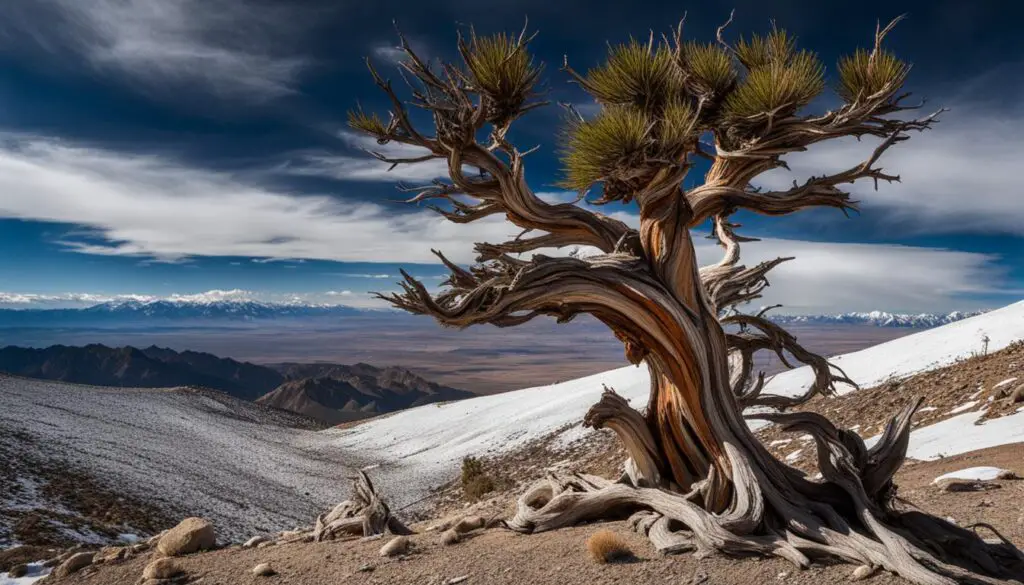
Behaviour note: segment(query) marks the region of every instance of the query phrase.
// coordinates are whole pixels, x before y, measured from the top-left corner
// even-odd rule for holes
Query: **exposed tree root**
[[[551,530],[591,520],[629,518],[630,527],[648,536],[658,551],[667,554],[693,552],[699,556],[711,554],[778,556],[804,569],[816,558],[829,558],[886,570],[922,585],[952,585],[956,583],[1021,583],[1024,576],[1024,553],[997,533],[998,539],[986,542],[975,532],[922,512],[897,509],[892,478],[905,457],[912,415],[919,400],[892,419],[880,441],[869,450],[857,434],[837,429],[821,416],[811,413],[759,415],[791,430],[809,433],[816,441],[822,481],[812,481],[778,461],[763,470],[749,464],[746,455],[726,444],[736,490],[731,505],[721,513],[709,513],[701,504],[706,482],[696,483],[686,495],[648,486],[637,466],[630,461],[626,472],[618,482],[587,475],[560,476],[552,475],[536,483],[519,499],[515,516],[507,523],[511,529],[527,533]],[[618,402],[606,396],[597,407],[603,412]]]
[[[318,516],[313,534],[315,541],[331,540],[345,536],[370,536],[385,534],[406,535],[414,533],[392,514],[388,506],[377,493],[371,481],[363,471],[358,471],[358,477],[354,478],[352,499],[341,502],[328,513]]]

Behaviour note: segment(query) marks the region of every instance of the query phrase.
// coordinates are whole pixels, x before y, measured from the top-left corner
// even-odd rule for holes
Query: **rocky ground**
[[[323,542],[288,542],[290,535],[280,537],[275,545],[262,544],[248,548],[236,545],[209,552],[177,556],[165,550],[163,543],[104,550],[92,559],[104,559],[60,578],[49,577],[46,582],[81,585],[200,583],[207,585],[234,585],[252,583],[286,583],[290,585],[320,585],[329,583],[430,585],[552,583],[563,585],[589,585],[595,583],[671,582],[691,585],[768,583],[813,584],[849,580],[855,568],[844,564],[820,565],[801,571],[779,559],[733,559],[717,556],[697,560],[692,555],[664,556],[655,552],[645,538],[633,533],[621,521],[596,523],[547,533],[523,536],[498,527],[471,531],[455,544],[444,544],[437,520],[412,525],[417,533],[409,538],[407,549],[394,556],[383,556],[380,551],[389,539],[357,539]],[[973,492],[949,492],[931,482],[943,473],[980,464],[1000,466],[1024,476],[1024,463],[1020,445],[1011,445],[910,466],[897,476],[902,495],[912,504],[943,515],[962,525],[978,522],[989,522],[1013,542],[1024,542],[1024,517],[1018,505],[1024,495],[1024,480],[1009,479],[987,482],[987,489]],[[610,529],[624,540],[633,554],[632,558],[609,564],[596,563],[587,553],[585,540],[600,529]],[[145,581],[142,576],[167,567],[177,575],[170,581]],[[461,511],[458,515],[477,512],[500,503],[499,508],[512,502],[487,500]],[[869,583],[893,585],[905,582],[892,575],[879,573],[871,577]],[[192,539],[177,537],[175,546],[187,545]],[[171,555],[171,561],[153,562]]]

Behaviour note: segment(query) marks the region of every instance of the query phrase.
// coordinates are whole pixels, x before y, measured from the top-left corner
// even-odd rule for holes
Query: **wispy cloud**
[[[97,71],[119,74],[150,89],[160,89],[170,85],[196,87],[237,100],[262,101],[292,93],[299,76],[310,64],[308,59],[295,51],[294,46],[315,19],[290,5],[239,0],[38,0],[34,2],[5,2],[0,9],[0,40],[6,40],[5,50],[22,50],[29,44],[60,57],[70,54],[79,56]]]
[[[115,301],[146,301],[153,300],[156,298],[149,295],[127,294],[110,295],[90,293],[61,293],[53,294],[0,292],[0,307],[21,307],[44,306],[75,305],[89,306],[101,303]]]
[[[7,135],[0,140],[0,216],[71,224],[91,230],[89,239],[66,237],[64,243],[74,252],[174,260],[196,256],[222,256],[390,263],[436,263],[430,248],[440,249],[458,263],[473,261],[472,242],[504,241],[519,232],[499,216],[460,226],[428,212],[400,213],[380,205],[348,202],[325,196],[301,196],[249,183],[235,175],[192,168],[164,158],[75,146],[44,138]],[[1005,275],[993,256],[952,250],[875,244],[855,244],[769,239],[743,247],[746,263],[781,255],[798,257],[774,271],[767,302],[784,302],[791,311],[896,310],[940,310],[963,307],[969,295],[997,293]],[[712,243],[694,234],[701,262],[712,263],[721,254]],[[635,227],[637,216],[621,211],[616,215]],[[544,194],[555,200],[565,194]]]
[[[46,138],[8,134],[0,138],[0,216],[68,223],[79,227],[61,241],[70,250],[89,254],[134,256],[172,261],[193,256],[237,256],[270,259],[311,259],[349,261],[436,263],[430,248],[448,249],[457,261],[471,261],[473,241],[504,240],[518,232],[497,217],[467,226],[457,226],[430,212],[398,213],[399,209],[363,202],[347,202],[328,196],[302,196],[250,183],[230,174],[191,168],[169,159],[73,145]],[[83,227],[90,237],[79,237]]]
[[[907,312],[971,308],[970,296],[975,295],[1007,295],[1007,302],[1014,301],[1013,292],[1000,287],[1005,281],[1005,269],[1000,267],[996,256],[937,248],[928,248],[894,245],[820,242],[766,238],[760,241],[744,244],[742,248],[743,263],[749,266],[778,257],[796,257],[775,268],[769,275],[770,286],[758,304],[784,304],[783,313],[806,313],[883,310]],[[721,259],[721,249],[710,241],[695,239],[698,257],[703,265]]]
[[[414,158],[423,156],[429,152],[418,147],[396,143],[378,144],[374,138],[355,134],[347,131],[339,134],[342,141],[347,148],[357,150],[359,154],[340,154],[321,152],[298,153],[287,163],[277,170],[293,175],[322,177],[342,181],[365,182],[394,182],[405,181],[426,182],[439,177],[447,177],[448,170],[446,161],[442,159],[433,159],[416,163],[400,164],[394,167],[371,156],[368,152],[376,152],[390,158]]]
[[[909,141],[895,145],[883,155],[879,163],[887,171],[901,176],[902,182],[892,184],[880,183],[876,192],[872,181],[862,180],[852,186],[851,192],[864,208],[873,208],[885,211],[884,225],[895,226],[903,233],[1001,233],[1024,236],[1024,197],[1020,183],[1020,164],[1024,158],[1024,108],[997,110],[969,102],[953,104],[951,111],[944,113],[933,130],[912,137]],[[758,184],[770,189],[787,189],[795,179],[801,182],[810,176],[839,171],[854,166],[866,158],[877,144],[875,140],[842,139],[811,147],[808,151],[786,157],[792,172],[779,169],[762,176]]]

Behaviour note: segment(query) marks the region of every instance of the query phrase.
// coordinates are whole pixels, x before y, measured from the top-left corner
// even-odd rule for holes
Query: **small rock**
[[[786,579],[789,575],[789,573],[784,571],[780,572],[777,576],[777,580],[781,581]]]
[[[484,527],[485,521],[481,516],[466,516],[457,523],[453,528],[457,533],[463,534]]]
[[[251,548],[255,547],[260,544],[266,542],[268,539],[264,536],[254,536],[245,542],[242,546],[242,548]]]
[[[200,550],[211,549],[215,546],[216,537],[213,525],[205,519],[192,517],[184,520],[161,537],[157,544],[157,549],[166,556],[175,556],[189,554]]]
[[[28,571],[28,566],[25,564],[18,564],[10,568],[8,572],[8,577],[17,579],[26,575]]]
[[[380,556],[389,557],[405,554],[409,548],[409,539],[405,536],[397,536],[383,546],[380,550]]]
[[[252,573],[257,576],[272,576],[276,574],[276,571],[271,567],[269,563],[262,563],[257,565],[252,569]]]
[[[441,540],[442,544],[447,545],[453,545],[458,543],[461,538],[459,533],[453,529],[450,529],[445,531],[442,535]]]
[[[865,579],[871,576],[875,572],[876,568],[869,565],[861,565],[854,570],[850,577],[850,581],[857,581]]]
[[[177,562],[171,558],[161,558],[151,563],[145,567],[142,576],[145,579],[168,579],[183,572]]]
[[[127,547],[104,547],[96,555],[93,561],[95,563],[110,563],[126,559],[130,555],[131,549]]]
[[[369,563],[367,563],[362,565],[358,568],[358,572],[371,572],[375,570],[375,566]]]
[[[54,578],[62,578],[80,570],[83,568],[92,564],[94,553],[86,552],[80,552],[72,555],[61,563],[53,572]]]
[[[255,548],[260,549],[276,545],[277,543],[274,541],[268,541],[270,540],[259,543]]]

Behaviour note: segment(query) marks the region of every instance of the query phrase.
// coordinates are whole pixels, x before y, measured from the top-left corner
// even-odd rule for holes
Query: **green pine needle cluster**
[[[771,112],[791,113],[806,105],[824,89],[824,68],[814,54],[806,51],[799,51],[785,61],[770,61],[749,71],[746,77],[728,97],[725,103],[725,110],[727,118],[735,121]]]
[[[731,56],[724,48],[712,43],[706,43],[688,42],[683,48],[681,55],[681,66],[687,74],[687,83],[693,92],[702,95],[725,95],[733,86],[737,76]]]
[[[482,37],[473,36],[466,58],[466,64],[479,90],[497,102],[517,106],[522,105],[528,97],[541,71],[534,64],[533,59],[524,46],[518,44],[518,39],[504,33]]]
[[[632,40],[627,44],[619,45],[610,49],[608,58],[605,64],[589,71],[586,77],[585,87],[598,101],[606,105],[630,105],[647,109],[658,106],[666,102],[666,98],[681,91],[681,78],[673,62],[671,53],[663,46],[655,47]]]
[[[566,175],[560,185],[566,188],[581,191],[602,180],[621,162],[642,154],[649,143],[652,121],[641,109],[630,106],[613,106],[605,109],[594,119],[577,123],[570,131],[563,159]]]
[[[796,38],[784,30],[776,29],[766,36],[753,35],[749,41],[741,37],[735,47],[737,59],[749,70],[761,68],[773,63],[787,63],[794,55],[796,51]]]
[[[381,118],[376,114],[368,114],[360,108],[348,112],[347,121],[350,128],[374,136],[379,137],[384,136],[387,132],[387,127]]]
[[[843,58],[838,62],[839,82],[836,92],[847,102],[854,102],[859,97],[867,97],[887,89],[892,92],[902,85],[909,70],[909,65],[899,59],[889,51],[881,50],[872,59],[872,52],[859,48],[854,54]]]
[[[693,139],[697,122],[697,112],[688,101],[677,99],[668,104],[662,112],[659,128],[659,142],[663,148],[670,152],[685,148]]]

